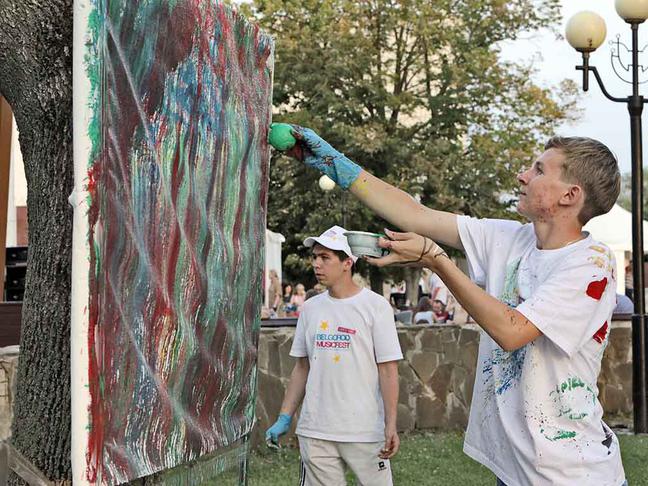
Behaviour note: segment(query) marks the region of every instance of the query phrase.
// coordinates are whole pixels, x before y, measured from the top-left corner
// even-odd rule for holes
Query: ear
[[[562,206],[573,206],[582,205],[584,202],[585,194],[581,186],[577,185],[570,185],[567,190],[563,194],[559,202]]]
[[[345,260],[343,263],[345,272],[346,271],[351,269],[353,265],[353,261],[350,257],[346,259]]]

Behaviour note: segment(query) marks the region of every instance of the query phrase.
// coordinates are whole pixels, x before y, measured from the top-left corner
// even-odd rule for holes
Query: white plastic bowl
[[[353,254],[358,257],[364,256],[381,257],[389,253],[388,250],[378,247],[378,239],[384,235],[374,233],[359,231],[348,231],[344,233],[346,237],[349,245]]]

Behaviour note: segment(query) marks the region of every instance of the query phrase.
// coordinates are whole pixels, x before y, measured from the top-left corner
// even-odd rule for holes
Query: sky
[[[559,130],[560,135],[586,136],[598,139],[607,145],[617,156],[621,172],[625,173],[631,171],[629,118],[626,103],[615,103],[604,97],[597,84],[594,76],[590,74],[590,87],[588,93],[582,92],[582,73],[575,70],[575,66],[581,64],[581,55],[570,46],[564,38],[565,25],[573,14],[586,9],[595,12],[604,18],[607,28],[607,36],[605,41],[590,57],[590,65],[597,67],[607,90],[612,96],[625,97],[631,94],[631,85],[618,79],[611,66],[611,48],[610,41],[616,40],[616,35],[621,34],[620,40],[630,47],[631,41],[630,26],[619,17],[614,8],[614,0],[562,0],[562,13],[563,17],[558,34],[563,38],[557,39],[554,32],[544,31],[526,34],[523,39],[502,43],[502,56],[508,60],[528,60],[533,56],[538,59],[535,64],[538,70],[534,80],[539,84],[546,87],[555,85],[564,79],[573,79],[581,89],[578,105],[582,112],[575,123],[562,126]],[[640,50],[648,38],[648,22],[639,28],[639,44]],[[647,152],[648,138],[644,136],[643,149],[644,166],[648,164]],[[648,48],[639,61],[648,67]],[[640,86],[640,93],[648,98],[648,84]],[[646,133],[648,126],[644,115],[643,120],[642,133]],[[648,80],[648,71],[643,78]]]

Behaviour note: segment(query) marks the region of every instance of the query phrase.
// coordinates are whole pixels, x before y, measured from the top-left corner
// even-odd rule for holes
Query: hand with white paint
[[[304,162],[309,166],[317,169],[329,177],[338,185],[344,189],[348,189],[358,177],[363,169],[360,166],[335,149],[328,143],[316,134],[313,130],[292,124],[292,133],[299,143],[286,153]]]

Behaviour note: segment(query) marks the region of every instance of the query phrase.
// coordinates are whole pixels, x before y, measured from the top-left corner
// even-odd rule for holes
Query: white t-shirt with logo
[[[602,420],[603,411],[598,398],[597,380],[616,298],[616,270],[614,256],[606,246],[593,240],[591,236],[562,248],[553,250],[538,250],[533,225],[501,220],[480,220],[459,216],[458,223],[460,236],[468,259],[471,277],[489,293],[524,315],[544,334],[513,353],[504,351],[483,331],[481,335],[473,397],[464,449],[467,454],[490,469],[509,486],[542,484],[620,486],[625,478],[617,438]]]
[[[335,299],[325,292],[309,299],[305,302],[299,317],[290,355],[294,357],[308,357],[310,366],[304,399],[296,431],[297,435],[340,442],[376,442],[384,440],[384,411],[379,379],[377,364],[402,359],[392,308],[385,298],[363,287],[357,295],[343,299]]]

